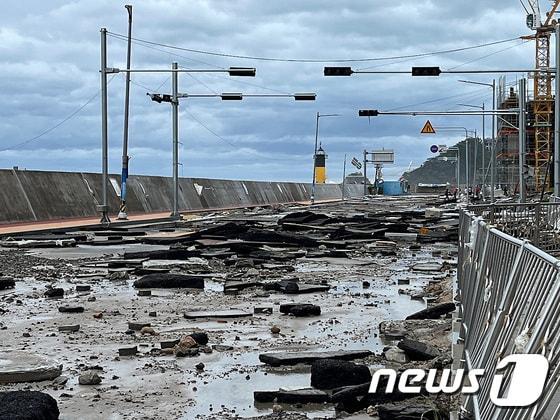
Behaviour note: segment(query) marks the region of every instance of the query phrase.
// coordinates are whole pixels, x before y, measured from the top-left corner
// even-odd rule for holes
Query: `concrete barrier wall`
[[[101,202],[102,188],[102,174],[90,173],[7,170],[0,170],[0,223],[13,223],[59,219],[93,217],[98,215],[96,206]],[[307,183],[244,181],[196,178],[180,178],[179,207],[181,211],[289,203],[309,200],[311,192],[311,184]],[[167,212],[172,208],[172,178],[153,176],[131,176],[128,181],[127,205],[129,214]],[[120,203],[120,175],[110,175],[108,186],[108,203],[112,214],[117,214]],[[320,184],[316,186],[315,200],[332,200],[342,198],[341,186],[337,184]],[[363,185],[346,185],[346,197],[360,197],[363,192]]]

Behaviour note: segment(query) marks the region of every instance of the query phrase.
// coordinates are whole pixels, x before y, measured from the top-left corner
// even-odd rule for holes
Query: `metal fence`
[[[468,210],[477,216],[481,216],[486,221],[494,227],[516,238],[529,240],[535,246],[553,255],[560,255],[560,202],[546,202],[542,203],[526,203],[520,204],[516,203],[508,204],[478,205],[469,206]]]
[[[526,240],[518,239],[493,227],[482,218],[467,210],[461,212],[459,239],[458,294],[459,306],[458,317],[461,327],[459,336],[461,367],[468,369],[484,369],[488,373],[480,379],[480,392],[465,398],[463,408],[477,420],[500,419],[560,419],[559,392],[560,378],[560,261],[531,244]],[[527,408],[504,408],[494,405],[490,398],[490,389],[497,364],[505,357],[515,353],[528,353],[543,354],[548,358],[550,366],[544,394],[535,405]],[[504,215],[500,212],[493,212],[495,221]],[[513,225],[505,223],[506,228],[511,229]],[[508,372],[504,378],[508,384]]]

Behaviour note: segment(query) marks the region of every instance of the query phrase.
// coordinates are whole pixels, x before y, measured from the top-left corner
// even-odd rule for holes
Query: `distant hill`
[[[451,186],[457,185],[456,174],[456,161],[446,161],[445,158],[450,158],[454,160],[457,152],[453,150],[444,153],[436,154],[432,157],[427,159],[421,166],[411,171],[403,173],[403,176],[411,186],[411,190],[414,191],[417,184],[421,183],[430,184],[444,184],[449,182]],[[475,150],[477,147],[477,165],[478,171],[475,184],[482,184],[482,146],[479,139],[478,143],[473,139],[469,139],[469,169],[470,179],[473,180],[474,160]],[[460,158],[460,183],[465,184],[466,175],[465,172],[466,152],[465,139],[451,147],[458,147]],[[488,147],[485,152],[485,162],[486,168],[490,160],[490,152]]]

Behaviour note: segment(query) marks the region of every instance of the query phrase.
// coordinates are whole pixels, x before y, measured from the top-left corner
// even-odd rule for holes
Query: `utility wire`
[[[263,61],[284,62],[315,63],[323,63],[364,62],[392,60],[406,58],[412,58],[451,53],[470,50],[510,42],[520,39],[518,37],[497,41],[471,46],[445,50],[424,53],[396,56],[369,58],[345,59],[310,59],[278,58],[241,55],[209,51],[180,47],[136,38],[132,38],[134,41],[166,48],[200,54],[223,57],[242,59]],[[122,40],[128,37],[121,34],[110,32],[106,32],[111,36]]]
[[[136,45],[150,49],[169,55],[181,58],[190,61],[192,61],[207,65],[213,68],[219,69],[226,70],[226,68],[218,66],[215,64],[208,63],[200,60],[196,60],[186,56],[150,46],[151,45],[146,45],[139,42],[131,41]],[[289,94],[289,93],[277,89],[271,88],[261,85],[240,80],[236,78],[232,78],[228,79],[235,83],[256,87],[273,92],[278,93],[285,94]],[[211,73],[210,73],[204,75],[210,77],[221,78],[223,81],[223,75]],[[124,39],[118,38],[114,38],[126,42],[126,38]],[[187,73],[189,75],[194,78],[193,74]],[[183,67],[182,68],[188,69],[191,67]],[[195,79],[201,83],[202,83],[199,79]],[[170,79],[168,78],[166,81]]]
[[[53,131],[64,124],[75,116],[81,111],[96,98],[100,95],[101,89],[100,89],[82,105],[58,123],[51,127],[45,130],[39,134],[33,137],[5,148],[0,149],[0,152],[16,149],[27,144],[37,140],[47,134]],[[113,80],[116,74],[109,79],[108,84]]]
[[[445,70],[453,70],[463,66],[469,64],[479,61],[492,56],[506,51],[515,48],[528,42],[530,42],[528,40],[524,40],[519,43],[515,45],[507,47],[508,48],[501,49],[488,54],[463,63],[447,69]]]

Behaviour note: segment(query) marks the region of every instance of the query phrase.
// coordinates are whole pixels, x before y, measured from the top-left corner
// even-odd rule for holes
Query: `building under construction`
[[[553,167],[551,158],[553,154],[553,135],[554,129],[553,124],[554,118],[552,108],[548,108],[547,115],[540,114],[540,118],[536,118],[536,110],[540,101],[535,101],[534,90],[526,93],[528,98],[527,105],[525,161],[524,174],[524,181],[528,192],[535,192],[548,191],[552,185],[553,173]],[[496,151],[497,155],[496,182],[499,187],[511,193],[519,191],[519,115],[503,115],[497,122]],[[517,109],[519,105],[518,83],[510,84],[506,83],[506,79],[502,77],[498,85],[497,102],[499,109]]]

